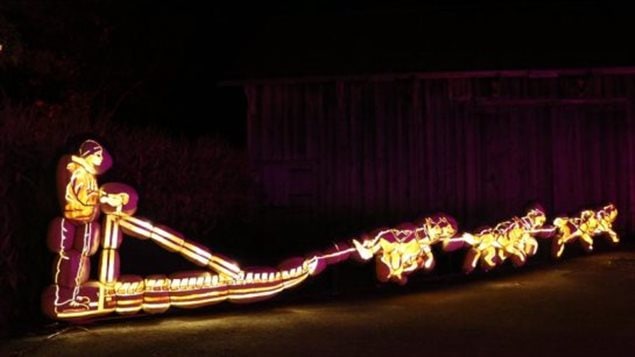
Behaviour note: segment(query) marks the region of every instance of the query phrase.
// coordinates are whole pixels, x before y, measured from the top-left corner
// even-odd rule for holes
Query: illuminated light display
[[[555,235],[555,227],[545,225],[546,215],[541,207],[537,206],[530,209],[524,217],[516,217],[499,223],[493,227],[486,227],[478,230],[474,233],[465,233],[460,237],[447,240],[444,244],[444,250],[451,251],[467,246],[467,251],[463,266],[464,272],[468,273],[473,271],[480,264],[481,270],[488,271],[509,259],[517,267],[524,265],[528,257],[535,255],[538,248],[538,242],[536,238],[546,238]]]
[[[344,241],[335,243],[323,252],[313,252],[306,257],[305,262],[307,265],[306,269],[314,276],[319,274],[330,265],[333,265],[347,260],[355,254],[357,250],[353,245],[353,241]]]
[[[63,156],[58,165],[57,180],[59,199],[63,213],[63,218],[54,219],[49,228],[47,240],[49,248],[57,254],[53,269],[54,284],[45,291],[42,302],[44,310],[47,314],[60,318],[70,318],[81,317],[85,314],[96,315],[107,313],[114,309],[112,295],[105,297],[113,289],[97,281],[89,281],[90,269],[90,257],[97,252],[100,241],[100,224],[96,221],[100,213],[99,206],[102,201],[121,201],[123,197],[114,198],[98,189],[96,176],[106,171],[112,165],[112,159],[106,150],[93,140],[86,140],[80,147],[77,155]]]
[[[144,239],[149,238],[165,249],[172,252],[177,252],[184,256],[185,258],[202,267],[208,267],[213,270],[219,272],[225,279],[238,279],[241,271],[237,264],[219,254],[212,254],[208,249],[201,245],[191,242],[187,242],[183,235],[171,229],[161,226],[155,226],[149,221],[126,215],[120,218],[119,223],[124,232],[129,235]]]
[[[143,297],[143,302],[142,306],[144,311],[152,314],[165,312],[170,306],[170,286],[171,280],[167,277],[163,275],[152,275],[144,278],[144,285],[145,289]]]
[[[107,314],[115,311],[114,291],[108,294],[100,282],[91,281],[81,285],[77,291],[73,288],[68,288],[52,285],[45,289],[42,299],[42,309],[46,315],[60,319],[74,319],[89,316],[98,316]],[[71,305],[68,301],[76,301]],[[103,301],[99,301],[102,296],[104,297]]]
[[[318,253],[311,257],[288,259],[277,268],[261,267],[241,269],[237,263],[219,253],[213,253],[204,246],[189,240],[173,229],[133,216],[137,210],[138,195],[134,189],[122,183],[107,183],[99,188],[96,177],[111,166],[112,160],[108,152],[96,141],[88,140],[81,145],[77,155],[63,156],[58,166],[58,190],[63,216],[54,219],[48,228],[47,244],[50,250],[57,254],[53,268],[53,284],[44,291],[42,298],[42,309],[48,316],[58,319],[80,319],[112,313],[133,314],[142,310],[149,313],[160,313],[172,306],[191,308],[227,301],[246,303],[265,299],[300,283],[316,271],[320,263],[328,265],[346,259],[351,250],[347,243],[337,244],[325,254]],[[154,242],[168,251],[178,253],[196,265],[209,270],[175,273],[169,276],[153,275],[147,277],[120,275],[120,259],[118,251],[125,235]],[[99,247],[97,280],[90,280],[90,257],[98,253]],[[105,216],[98,222],[101,212]]]
[[[614,204],[611,203],[596,211],[592,210],[583,210],[578,217],[558,217],[554,219],[554,226],[557,227],[557,232],[553,239],[552,250],[552,255],[557,258],[561,256],[564,250],[565,245],[572,242],[579,241],[583,248],[588,252],[593,251],[593,236],[606,235],[614,245],[619,242],[619,238],[615,231],[612,229],[612,225],[618,215],[618,211]]]
[[[133,275],[127,276],[125,275],[118,278],[117,282],[115,283],[116,305],[116,312],[120,314],[131,314],[139,312],[143,308],[145,287],[144,281],[142,277]]]
[[[170,275],[169,296],[169,300],[171,305],[186,308],[193,308],[207,305],[225,300],[228,292],[228,286],[220,281],[219,276],[206,271],[189,271],[187,272],[181,272]]]
[[[378,280],[383,282],[392,281],[402,284],[407,283],[407,275],[418,269],[431,270],[434,265],[434,258],[430,247],[435,244],[451,238],[456,234],[458,228],[455,219],[445,214],[438,214],[434,216],[424,218],[418,225],[406,223],[396,228],[382,230],[376,233],[359,240],[355,239],[352,241],[358,256],[364,260],[368,260],[374,256],[376,257],[376,271]]]
[[[560,217],[555,219],[553,226],[547,225],[544,210],[538,206],[531,208],[525,216],[513,218],[490,227],[457,236],[459,226],[452,216],[437,213],[414,223],[405,223],[393,228],[385,227],[332,245],[323,251],[315,251],[305,256],[287,259],[276,267],[241,267],[233,260],[190,240],[175,230],[135,216],[139,197],[134,189],[122,183],[107,183],[99,188],[96,177],[112,166],[112,158],[101,145],[91,139],[80,145],[77,155],[62,157],[58,166],[58,193],[63,216],[51,220],[46,240],[48,248],[56,254],[52,269],[54,282],[42,294],[42,309],[50,318],[78,320],[114,313],[133,314],[142,311],[152,314],[164,312],[171,307],[194,308],[223,302],[250,303],[266,299],[301,283],[310,276],[318,275],[329,266],[351,259],[362,263],[374,258],[378,281],[405,284],[409,275],[418,270],[430,271],[436,266],[432,247],[439,243],[446,252],[467,249],[463,270],[470,273],[480,264],[483,270],[489,270],[509,259],[516,266],[522,266],[538,249],[538,238],[553,238],[553,250],[555,257],[561,255],[565,245],[578,239],[587,250],[592,250],[593,236],[606,233],[615,244],[620,240],[611,228],[618,211],[612,203],[597,211],[585,210],[576,218]],[[120,274],[119,250],[125,235],[155,243],[167,251],[179,254],[201,269],[164,275],[137,276]],[[95,280],[91,280],[91,257],[98,259]]]

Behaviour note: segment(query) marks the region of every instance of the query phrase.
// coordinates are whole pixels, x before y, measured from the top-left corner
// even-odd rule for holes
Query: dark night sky
[[[630,10],[616,1],[557,1],[546,4],[529,1],[467,1],[463,0],[375,2],[371,1],[269,1],[256,4],[238,1],[222,3],[194,1],[107,1],[103,0],[71,1],[55,4],[42,0],[6,0],[30,14],[30,26],[23,26],[24,45],[48,48],[79,58],[85,82],[101,86],[124,98],[114,117],[119,120],[147,124],[154,123],[174,130],[181,126],[189,133],[201,133],[205,126],[239,144],[244,136],[244,99],[239,88],[218,87],[218,81],[255,78],[448,70],[513,69],[556,67],[623,66],[635,64],[635,57],[630,54]],[[20,15],[11,18],[20,23]]]
[[[605,1],[558,1],[547,4],[531,1],[510,2],[506,1],[431,1],[424,5],[413,1],[388,6],[370,3],[341,5],[331,7],[323,6],[316,9],[295,7],[284,11],[272,11],[248,24],[243,43],[229,43],[231,61],[222,75],[232,77],[240,77],[321,74],[337,74],[445,70],[509,69],[513,68],[621,65],[632,63],[634,57],[628,55],[629,13],[625,6]]]

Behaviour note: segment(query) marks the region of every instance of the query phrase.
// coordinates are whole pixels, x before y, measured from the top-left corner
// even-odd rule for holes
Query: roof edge
[[[283,77],[277,77],[256,79],[230,80],[219,81],[217,85],[221,87],[226,87],[265,84],[286,84],[309,83],[317,83],[343,81],[388,81],[413,78],[422,79],[450,79],[473,78],[501,78],[518,77],[541,78],[554,78],[562,76],[601,75],[635,75],[635,66],[626,66],[624,67],[596,67],[574,68],[542,69],[489,70],[443,71],[417,72],[361,74],[357,75],[335,75],[313,76]]]

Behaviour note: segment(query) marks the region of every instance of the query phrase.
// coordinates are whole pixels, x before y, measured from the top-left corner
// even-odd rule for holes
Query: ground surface
[[[297,299],[270,302],[254,307],[229,305],[213,307],[200,313],[171,314],[167,316],[106,321],[81,328],[73,328],[54,335],[52,330],[1,342],[0,355],[77,356],[165,356],[188,355],[241,356],[371,356],[441,356],[446,355],[483,356],[516,355],[537,356],[635,356],[635,250],[622,249],[586,256],[571,257],[561,262],[545,264],[485,278],[454,278],[432,282],[432,287],[393,289],[309,301]]]

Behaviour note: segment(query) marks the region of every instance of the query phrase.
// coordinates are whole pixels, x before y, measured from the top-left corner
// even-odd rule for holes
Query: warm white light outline
[[[593,251],[593,237],[598,235],[607,234],[611,242],[615,244],[619,242],[619,237],[616,232],[612,229],[612,224],[618,215],[618,211],[614,204],[610,203],[596,211],[592,210],[582,210],[577,217],[558,217],[554,219],[554,226],[557,227],[557,233],[554,238],[552,252],[554,257],[559,258],[562,256],[566,244],[580,240],[587,251]]]
[[[79,253],[79,266],[74,277],[74,285],[71,298],[61,302],[59,281],[63,262],[70,259],[63,248],[69,237],[65,218],[60,220],[58,258],[54,274],[55,296],[53,303],[55,318],[71,319],[95,316],[116,311],[123,314],[136,313],[142,309],[151,313],[161,312],[171,306],[196,307],[228,300],[236,302],[266,298],[299,284],[316,272],[320,261],[326,265],[345,260],[355,252],[363,261],[375,257],[378,263],[389,269],[383,278],[404,283],[408,274],[418,269],[430,270],[435,265],[431,245],[442,243],[444,248],[460,243],[470,249],[466,263],[473,270],[480,260],[486,268],[491,268],[511,257],[517,266],[524,264],[527,258],[535,254],[538,248],[537,234],[552,235],[559,232],[553,243],[559,246],[556,256],[560,256],[566,243],[579,239],[592,249],[592,236],[607,233],[612,242],[619,243],[619,237],[611,228],[618,211],[612,203],[597,211],[583,210],[579,218],[558,217],[554,222],[555,227],[543,227],[545,216],[541,209],[530,210],[522,219],[516,217],[474,234],[466,233],[454,238],[457,228],[454,220],[444,215],[426,218],[423,224],[413,229],[384,229],[370,239],[352,240],[342,248],[337,244],[328,253],[316,254],[285,270],[259,271],[242,271],[238,265],[179,235],[122,211],[122,206],[128,202],[128,193],[109,194],[97,188],[94,165],[101,163],[103,147],[99,146],[96,151],[88,151],[81,157],[72,156],[72,161],[87,172],[72,171],[71,182],[85,174],[91,192],[98,190],[99,202],[116,208],[113,212],[106,212],[101,240],[102,248],[99,281],[80,282],[92,245],[94,223],[83,216],[71,217],[81,223],[74,228],[82,230],[82,249]],[[169,251],[177,252],[197,265],[208,268],[217,273],[203,272],[172,277],[141,278],[131,281],[119,281],[117,250],[120,242],[120,225],[123,232],[141,239],[149,239]],[[82,287],[93,289],[98,288],[98,301],[92,301],[86,296],[78,296]],[[66,187],[67,201],[70,189],[82,188],[82,182],[72,187],[70,182]],[[59,307],[67,304],[72,307],[70,311],[60,311]],[[76,311],[79,306],[87,310]],[[567,230],[574,226],[573,232]]]

